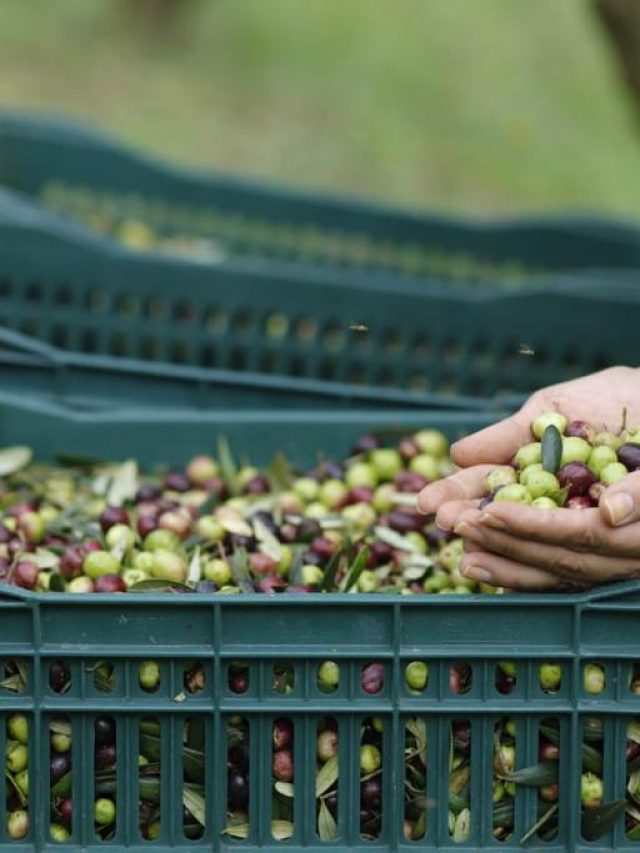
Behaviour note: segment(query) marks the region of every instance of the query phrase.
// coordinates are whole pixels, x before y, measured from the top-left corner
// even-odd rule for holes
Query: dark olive
[[[246,776],[237,769],[230,769],[228,776],[228,798],[229,804],[232,809],[241,809],[246,806],[248,799],[248,786]]]

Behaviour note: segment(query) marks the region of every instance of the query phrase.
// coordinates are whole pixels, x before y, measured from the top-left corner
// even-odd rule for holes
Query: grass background
[[[0,104],[61,111],[96,121],[130,142],[177,162],[221,168],[295,184],[359,193],[413,206],[482,214],[568,209],[615,212],[635,216],[640,212],[640,130],[613,57],[586,0],[193,0],[188,18],[166,40],[135,23],[118,0],[3,0],[0,33]]]

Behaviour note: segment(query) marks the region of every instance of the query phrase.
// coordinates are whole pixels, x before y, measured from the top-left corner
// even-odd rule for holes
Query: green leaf
[[[454,842],[461,842],[467,840],[470,832],[471,815],[469,809],[465,807],[457,816],[455,821],[454,830],[452,837]]]
[[[281,492],[288,489],[293,477],[293,470],[287,458],[282,452],[278,452],[274,456],[266,472],[266,476],[273,492]]]
[[[29,560],[36,563],[39,569],[44,570],[56,568],[59,564],[60,560],[59,556],[52,551],[44,548],[37,548],[35,552],[29,555]]]
[[[509,781],[525,786],[538,787],[557,783],[558,779],[558,761],[542,761],[540,763],[508,773],[504,778]]]
[[[562,452],[562,437],[556,426],[550,424],[545,430],[543,434],[541,443],[542,465],[544,470],[555,474],[559,470]]]
[[[10,772],[5,769],[5,777],[10,786],[12,787],[19,800],[21,805],[25,806],[28,801],[27,797]]]
[[[348,592],[354,587],[365,568],[368,560],[369,554],[368,548],[362,547],[347,574],[347,575],[341,585],[342,592]]]
[[[139,487],[138,467],[135,460],[127,460],[117,468],[111,480],[106,497],[107,502],[113,506],[121,506],[124,502],[133,500]]]
[[[379,525],[374,528],[374,534],[377,539],[395,549],[411,553],[420,553],[418,547],[406,537],[390,528]]]
[[[585,810],[582,816],[581,828],[583,837],[588,841],[595,841],[611,830],[620,816],[624,814],[627,804],[625,799],[620,799],[591,809]]]
[[[203,502],[198,508],[198,516],[201,517],[211,514],[212,512],[220,502],[220,495],[216,492],[212,492]]]
[[[282,559],[282,548],[281,544],[268,527],[258,518],[254,518],[252,522],[256,538],[259,544],[259,549],[277,563]]]
[[[158,579],[145,579],[129,587],[128,592],[170,592],[181,593],[186,592],[193,593],[193,589],[188,585],[177,582]]]
[[[244,839],[248,838],[250,831],[250,825],[247,823],[237,823],[235,824],[230,824],[220,833],[238,839]]]
[[[31,461],[33,457],[33,453],[32,449],[26,446],[17,445],[5,448],[0,451],[0,477],[8,476],[26,467]]]
[[[320,591],[328,591],[334,588],[337,574],[340,566],[341,561],[345,556],[344,550],[338,550],[332,555],[326,568],[320,586]]]
[[[203,828],[206,824],[206,808],[204,798],[186,785],[183,789],[183,804]]]
[[[520,840],[520,844],[523,845],[539,831],[557,812],[559,808],[559,804],[555,803],[530,827]]]
[[[72,788],[72,770],[70,772],[61,777],[51,788],[50,794],[54,798],[63,798],[70,795]]]
[[[315,787],[316,797],[319,797],[330,789],[334,785],[338,778],[339,768],[338,756],[336,755],[328,759],[316,774],[316,785]]]
[[[196,782],[203,782],[204,778],[204,756],[202,752],[185,747],[183,747],[182,754],[184,770],[189,779]],[[161,737],[149,734],[141,733],[140,738],[140,752],[146,758],[151,761],[159,761],[161,756]]]
[[[233,578],[237,586],[238,586],[246,592],[254,592],[254,586],[249,567],[246,549],[242,548],[238,548],[233,555],[230,560]]]
[[[411,733],[415,740],[415,748],[418,752],[420,760],[425,767],[426,765],[426,754],[427,740],[426,723],[424,719],[420,718],[411,718],[405,723],[406,730]]]
[[[320,841],[326,842],[335,839],[337,835],[337,825],[325,801],[321,801],[318,817],[318,834]]]
[[[274,786],[275,790],[283,796],[290,798],[294,798],[294,788],[293,784],[288,782],[276,781]]]
[[[68,737],[72,737],[72,731],[71,724],[65,721],[58,718],[52,721],[49,726],[50,732],[63,735]]]
[[[49,588],[51,592],[65,592],[66,586],[64,580],[59,573],[53,572],[50,577],[49,584]]]
[[[200,556],[200,550],[199,546],[196,546],[189,564],[188,573],[186,582],[188,586],[195,587],[202,578],[202,568]]]
[[[218,460],[220,467],[222,477],[232,495],[237,495],[238,491],[237,479],[238,469],[230,449],[228,441],[225,437],[220,437],[218,441]]]
[[[271,823],[271,832],[274,839],[278,841],[285,840],[293,836],[293,825],[290,821],[278,820],[273,820]]]

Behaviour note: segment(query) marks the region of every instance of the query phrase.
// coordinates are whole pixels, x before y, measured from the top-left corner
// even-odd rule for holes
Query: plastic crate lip
[[[0,137],[11,135],[32,135],[40,139],[49,137],[54,141],[60,140],[73,147],[84,148],[90,145],[127,158],[146,170],[175,178],[176,174],[186,183],[200,184],[204,181],[214,180],[221,186],[271,198],[275,196],[304,204],[321,205],[343,211],[353,211],[375,217],[438,225],[483,233],[503,230],[506,236],[534,228],[547,228],[568,233],[578,233],[582,226],[603,225],[603,218],[595,211],[558,211],[549,216],[524,213],[515,222],[511,216],[485,218],[469,215],[454,215],[444,211],[435,215],[416,208],[396,205],[376,196],[367,197],[346,195],[312,187],[304,189],[289,186],[257,176],[249,178],[212,169],[191,167],[166,161],[137,147],[121,142],[107,131],[69,117],[43,110],[35,114],[30,110],[2,109],[0,113]],[[640,242],[640,219],[628,215],[616,218],[616,230],[629,230],[625,238],[634,237]]]
[[[94,233],[69,217],[40,207],[26,193],[0,186],[0,234],[3,229],[45,236],[49,240],[77,249],[84,249],[119,262],[151,269],[154,265],[181,273],[189,269],[206,271],[241,280],[247,276],[269,283],[287,282],[341,292],[348,288],[389,292],[412,296],[423,293],[427,296],[433,294],[455,302],[493,303],[516,298],[548,296],[555,294],[577,296],[587,299],[599,299],[606,287],[607,299],[616,302],[640,301],[640,272],[604,267],[550,273],[524,281],[515,286],[481,284],[461,280],[453,286],[450,280],[430,276],[427,280],[381,272],[367,274],[350,271],[347,281],[340,270],[330,266],[317,267],[304,263],[235,256],[216,261],[173,254],[154,249],[139,252],[111,238]],[[205,287],[211,282],[202,282]]]
[[[165,606],[169,602],[178,606],[186,606],[199,603],[205,607],[217,602],[226,607],[242,606],[247,604],[265,606],[300,606],[300,602],[315,606],[340,607],[370,607],[374,605],[385,607],[433,607],[468,606],[495,607],[500,601],[527,607],[543,604],[558,607],[570,605],[584,605],[629,594],[640,594],[640,581],[626,581],[577,593],[529,593],[495,596],[478,593],[466,595],[447,594],[406,596],[386,593],[328,593],[282,594],[240,593],[232,595],[222,595],[218,593],[120,593],[112,594],[90,593],[82,594],[60,593],[38,593],[13,586],[0,581],[0,595],[6,595],[32,602],[73,603],[79,605],[101,602],[111,606],[130,606],[136,602],[145,604]]]

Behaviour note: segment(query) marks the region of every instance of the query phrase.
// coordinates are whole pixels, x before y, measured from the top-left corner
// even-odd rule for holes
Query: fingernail
[[[489,582],[493,577],[493,573],[484,568],[472,565],[461,568],[462,575],[467,578],[483,582]]]
[[[481,514],[479,521],[481,523],[496,529],[505,529],[506,526],[503,520],[492,513],[486,512]]]
[[[454,533],[460,536],[468,536],[472,531],[472,527],[466,522],[459,522],[454,528]]]
[[[626,492],[617,492],[610,496],[604,498],[605,505],[610,517],[611,522],[614,526],[622,524],[633,512],[635,504],[632,495]]]

